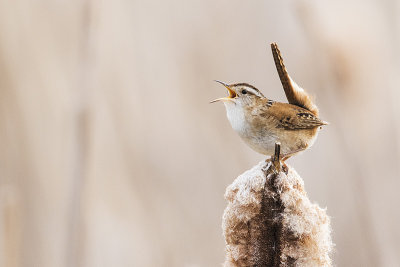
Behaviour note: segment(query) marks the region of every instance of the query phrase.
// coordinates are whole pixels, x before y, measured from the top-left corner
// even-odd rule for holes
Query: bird
[[[265,97],[261,91],[252,85],[245,83],[238,83],[228,84],[218,80],[214,80],[223,85],[227,90],[229,96],[212,100],[210,103],[219,102],[223,102],[226,109],[227,117],[234,131],[238,133],[241,138],[251,148],[257,152],[272,157],[275,152],[275,144],[280,143],[280,157],[283,162],[289,158],[311,147],[314,143],[321,128],[329,123],[322,120],[318,117],[319,111],[309,94],[306,93],[304,89],[297,85],[289,75],[284,63],[277,43],[272,43],[271,48],[274,61],[279,76],[287,99],[289,103],[278,102]]]

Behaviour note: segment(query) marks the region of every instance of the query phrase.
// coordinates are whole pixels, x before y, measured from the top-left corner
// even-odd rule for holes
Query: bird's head
[[[219,98],[212,101],[210,103],[221,101],[229,105],[229,103],[234,104],[243,104],[241,105],[249,104],[253,102],[258,98],[263,98],[264,96],[258,89],[251,85],[246,83],[241,83],[233,84],[229,85],[223,82],[217,80],[215,81],[221,84],[228,90],[228,94],[229,94],[227,97]]]

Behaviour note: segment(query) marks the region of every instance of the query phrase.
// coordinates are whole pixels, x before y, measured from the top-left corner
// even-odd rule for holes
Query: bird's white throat
[[[227,116],[228,119],[233,129],[240,134],[243,134],[246,130],[246,122],[244,112],[242,105],[239,104],[241,103],[237,103],[230,101],[224,101],[224,104],[226,108]]]

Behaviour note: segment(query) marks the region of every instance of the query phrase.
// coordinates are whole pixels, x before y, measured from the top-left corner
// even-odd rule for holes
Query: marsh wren
[[[254,150],[265,155],[274,155],[275,143],[281,142],[281,158],[284,160],[312,146],[322,125],[328,124],[318,118],[318,109],[312,101],[310,96],[291,79],[286,69],[280,52],[276,43],[272,43],[271,48],[276,67],[287,98],[289,103],[284,103],[276,102],[265,97],[258,89],[251,85],[246,83],[227,84],[220,81],[216,81],[224,86],[228,90],[229,96],[211,101],[211,103],[221,101],[225,104],[228,119],[232,127],[246,143]]]

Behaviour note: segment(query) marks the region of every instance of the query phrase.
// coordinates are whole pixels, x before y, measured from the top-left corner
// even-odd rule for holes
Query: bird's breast
[[[248,128],[248,124],[245,117],[244,111],[241,105],[231,102],[225,102],[226,111],[227,113],[227,117],[232,127],[235,131],[241,135],[245,134],[246,133]]]
[[[261,154],[270,155],[273,153],[275,142],[278,141],[277,137],[273,131],[271,131],[270,122],[266,119],[262,119],[256,114],[252,114],[257,111],[252,111],[246,110],[239,104],[232,103],[230,102],[226,102],[225,105],[228,119],[232,127],[239,135],[245,142],[248,145],[253,149]]]

